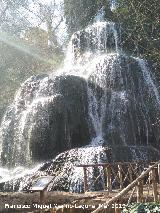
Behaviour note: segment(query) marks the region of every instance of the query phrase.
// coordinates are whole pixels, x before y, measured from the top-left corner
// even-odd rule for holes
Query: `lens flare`
[[[43,55],[39,55],[41,54],[37,53],[38,51],[38,49],[33,48],[26,44],[21,40],[16,38],[16,37],[9,35],[5,32],[0,31],[0,41],[1,41],[12,47],[18,49],[16,50],[22,51],[22,52],[27,54],[35,58],[35,59],[45,63],[48,64],[54,65],[55,62],[51,59],[50,59]]]

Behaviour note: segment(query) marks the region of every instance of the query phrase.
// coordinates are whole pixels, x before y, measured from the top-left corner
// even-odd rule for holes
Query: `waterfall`
[[[94,22],[101,22],[105,20],[105,8],[103,5],[98,11],[94,19]]]
[[[117,0],[110,0],[110,5],[111,11],[114,11],[117,7],[117,3],[118,5]]]
[[[71,38],[66,55],[66,59],[63,68],[52,74],[39,76],[33,76],[24,82],[16,94],[14,101],[7,110],[0,127],[0,149],[1,155],[0,162],[1,166],[12,168],[20,166],[29,166],[49,160],[53,159],[51,163],[51,170],[57,168],[55,163],[59,163],[60,175],[56,177],[51,189],[62,187],[65,179],[66,188],[71,191],[82,190],[82,171],[75,165],[87,163],[99,163],[108,161],[109,157],[104,147],[112,148],[113,160],[135,160],[139,159],[144,160],[154,159],[159,156],[159,145],[160,131],[155,124],[160,117],[160,103],[158,90],[145,60],[128,56],[121,51],[119,47],[119,37],[116,23],[103,21],[103,16],[101,21],[96,20],[96,22],[82,30],[74,33]],[[45,171],[45,174],[50,172],[50,169]],[[7,170],[2,170],[5,174]],[[25,181],[24,178],[21,188]]]
[[[85,29],[81,31],[79,31],[73,34],[69,43],[66,60],[65,62],[70,66],[75,65],[82,65],[87,63],[93,56],[102,54],[103,53],[109,53],[115,51],[115,52],[119,52],[119,45],[118,34],[115,23],[111,22],[104,22],[106,21],[99,22],[99,21],[94,23],[94,24],[89,26]]]
[[[96,19],[94,24],[86,28],[85,30],[77,32],[73,35],[69,44],[67,55],[66,63],[71,66],[73,70],[78,70],[78,73],[73,72],[71,73],[82,76],[86,79],[88,87],[87,91],[88,93],[88,104],[90,121],[91,121],[94,128],[94,135],[91,142],[92,145],[102,145],[103,143],[102,122],[105,109],[104,96],[103,96],[98,104],[97,98],[93,89],[89,85],[89,81],[92,74],[94,70],[98,63],[102,61],[102,68],[103,66],[103,61],[108,57],[114,55],[116,56],[119,52],[118,39],[118,35],[115,24],[112,22],[99,21],[99,15],[97,15]],[[101,68],[98,68],[97,69],[97,75],[99,75],[99,78],[102,78],[105,72],[105,66],[104,68],[104,73],[101,73]],[[98,83],[103,88],[105,83],[103,79],[102,79]],[[99,14],[103,15],[102,11],[99,11]],[[95,79],[96,82],[99,79]],[[92,63],[89,61],[92,60]],[[98,74],[98,70],[99,69],[99,73]],[[100,110],[99,108],[100,105]]]
[[[147,63],[144,59],[136,58],[137,62],[138,60],[139,66],[140,66],[143,73],[143,76],[149,88],[151,94],[154,94],[156,98],[158,107],[160,107],[160,100],[159,93],[156,86],[153,81],[151,76],[150,71],[147,65]]]

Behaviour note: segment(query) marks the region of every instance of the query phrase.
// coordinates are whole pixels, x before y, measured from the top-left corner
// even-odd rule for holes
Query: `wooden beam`
[[[130,184],[133,180],[132,171],[132,167],[130,163],[128,167],[129,176]]]
[[[142,203],[143,201],[143,180],[142,179],[138,182],[137,187],[137,203]]]
[[[140,161],[136,161],[134,162],[121,162],[107,163],[92,164],[88,164],[76,165],[76,167],[93,167],[98,166],[96,167],[103,166],[107,166],[105,167],[110,166],[116,166],[120,164],[125,165],[131,165],[129,164],[133,165],[140,164],[141,165],[146,164],[146,162]]]
[[[152,173],[152,182],[153,192],[154,202],[157,202],[158,200],[158,190],[156,178],[156,168],[153,168],[152,171],[151,175]]]
[[[108,190],[107,185],[107,173],[106,168],[107,167],[103,166],[103,170],[104,178],[104,189],[105,191]]]
[[[160,185],[160,164],[158,164],[158,182]]]
[[[120,189],[124,188],[123,187],[123,176],[122,172],[123,168],[122,170],[122,164],[119,164],[118,167],[118,173],[120,185]]]
[[[45,190],[41,191],[40,192],[40,204],[44,204],[45,202]]]
[[[85,167],[83,167],[84,175],[84,192],[87,192],[88,190],[88,186],[87,173],[87,168]]]
[[[112,190],[112,181],[111,172],[111,168],[109,165],[106,169],[107,179],[107,188],[110,193]]]
[[[121,209],[122,210],[119,206],[119,202],[118,201],[115,205],[115,213],[121,213]]]

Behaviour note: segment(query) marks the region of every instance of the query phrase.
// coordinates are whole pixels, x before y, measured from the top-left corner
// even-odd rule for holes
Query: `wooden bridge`
[[[117,204],[124,203],[124,201],[127,206],[131,203],[154,202],[160,201],[160,161],[151,163],[144,162],[138,161],[140,162],[127,162],[121,163],[123,162],[109,163],[89,165],[78,165],[78,167],[82,167],[84,172],[84,193],[91,191],[96,184],[101,183],[102,190],[107,193],[107,194],[110,199],[106,199],[106,205],[108,206],[113,204]],[[101,211],[105,208],[102,206],[96,209],[93,213],[103,212]],[[121,212],[121,209],[115,207],[115,212],[117,213]],[[94,172],[94,177],[92,176]]]

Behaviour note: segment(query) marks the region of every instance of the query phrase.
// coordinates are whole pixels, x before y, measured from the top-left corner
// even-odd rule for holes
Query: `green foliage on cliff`
[[[112,11],[110,9],[110,4],[109,0],[75,0],[77,1],[71,0],[64,0],[64,13],[68,30],[69,35],[70,35],[76,31],[80,30],[87,26],[89,24],[93,22],[93,20],[98,12],[103,6],[106,13],[106,17],[111,20],[112,15]]]
[[[143,1],[135,0],[118,0],[118,5],[115,11],[114,11],[117,22],[119,22],[122,28],[122,47],[126,50],[132,52],[133,54],[151,59],[154,64],[155,68],[159,69],[158,68],[160,65],[160,16],[159,18],[160,11],[160,7],[159,0],[152,0],[148,1],[142,0]]]
[[[77,0],[79,1],[71,0],[65,0],[64,3],[64,10],[66,21],[67,27],[68,25],[68,30],[69,34],[73,34],[72,33],[85,27],[91,21],[92,21],[96,13],[97,9],[97,4],[96,0],[87,0],[89,1],[83,0]]]

